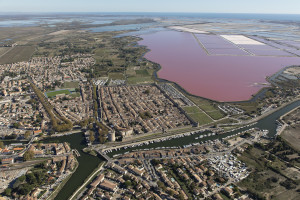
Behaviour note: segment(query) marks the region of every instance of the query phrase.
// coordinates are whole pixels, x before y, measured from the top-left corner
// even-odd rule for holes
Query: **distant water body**
[[[300,14],[255,14],[235,13],[104,13],[107,15],[130,15],[134,16],[163,17],[167,17],[194,18],[215,19],[240,19],[251,20],[255,20],[286,21],[296,21],[300,22]]]
[[[37,26],[41,24],[48,23],[52,24],[58,22],[74,20],[84,21],[88,22],[93,21],[92,24],[98,24],[109,23],[114,21],[121,20],[125,15],[127,18],[146,17],[150,18],[152,17],[180,19],[182,20],[186,19],[187,20],[199,19],[216,20],[254,20],[277,21],[300,22],[300,15],[294,14],[244,14],[222,13],[154,13],[146,12],[148,13],[139,12],[129,13],[121,12],[117,13],[111,12],[104,13],[29,13],[31,14],[23,13],[4,13],[0,14],[0,27],[25,26]],[[109,19],[105,19],[105,22],[98,23],[101,19],[109,17]]]

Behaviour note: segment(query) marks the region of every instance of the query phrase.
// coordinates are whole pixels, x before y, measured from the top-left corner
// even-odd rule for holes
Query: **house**
[[[14,149],[13,147],[13,151],[21,151],[25,148],[19,147],[15,147]]]
[[[36,135],[42,133],[42,130],[37,130],[33,131],[33,134]]]
[[[110,181],[106,180],[105,180],[100,184],[100,188],[102,188],[109,191],[114,192],[116,192],[117,188],[118,190],[117,184],[114,183]]]
[[[105,176],[102,174],[100,175],[90,184],[92,188],[93,187],[97,187],[100,183],[101,182],[103,181]]]
[[[2,160],[2,164],[13,164],[14,163],[14,159],[12,158],[3,158]]]
[[[220,194],[215,194],[214,196],[213,194],[213,199],[216,200],[223,200],[223,199]]]
[[[233,194],[233,190],[231,188],[227,187],[223,188],[223,191],[230,196]]]

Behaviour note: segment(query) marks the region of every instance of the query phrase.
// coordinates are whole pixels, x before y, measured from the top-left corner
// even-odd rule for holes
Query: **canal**
[[[243,128],[220,135],[208,136],[209,137],[199,138],[200,135],[206,135],[210,132],[204,132],[188,136],[165,141],[157,143],[130,148],[114,151],[108,154],[111,157],[115,155],[123,153],[140,149],[146,149],[162,147],[176,147],[209,140],[219,139],[241,132],[250,128],[257,127],[261,129],[265,129],[269,130],[269,136],[273,136],[276,134],[276,130],[277,126],[276,121],[279,117],[293,109],[300,106],[300,100],[279,110],[264,118],[259,121],[254,125],[247,127]],[[79,165],[77,169],[72,176],[64,186],[58,194],[55,199],[60,200],[67,200],[76,190],[79,187],[84,183],[84,181],[103,160],[102,158],[92,156],[83,152],[82,149],[86,147],[83,135],[81,132],[76,134],[47,139],[42,142],[66,142],[70,143],[72,149],[76,149],[80,152],[81,156],[77,158]]]
[[[53,138],[49,138],[45,140],[41,141],[46,143],[57,142],[61,143],[62,142],[68,142],[71,146],[72,149],[77,149],[80,154],[80,157],[77,157],[78,163],[79,161],[79,166],[55,198],[57,200],[67,200],[76,190],[78,188],[84,183],[84,181],[93,171],[100,163],[104,161],[102,158],[98,157],[92,156],[82,151],[86,146],[82,132],[70,135]]]
[[[258,128],[262,130],[263,129],[269,130],[269,132],[268,136],[273,137],[276,133],[276,129],[277,127],[276,120],[286,113],[299,106],[300,106],[300,100],[299,100],[279,110],[260,120],[255,124],[247,127],[238,129],[234,131],[227,132],[221,135],[216,135],[200,138],[198,137],[201,135],[206,135],[211,132],[206,131],[206,132],[199,133],[188,136],[173,139],[161,142],[148,144],[148,145],[137,146],[132,148],[122,149],[108,153],[107,155],[111,157],[115,155],[122,154],[126,152],[128,152],[141,149],[146,149],[164,147],[175,147],[192,144],[192,143],[205,142],[205,141],[219,139],[224,138],[228,136],[233,135],[246,130],[257,127]]]

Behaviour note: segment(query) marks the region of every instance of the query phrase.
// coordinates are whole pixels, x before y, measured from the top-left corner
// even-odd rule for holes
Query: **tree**
[[[30,173],[26,175],[26,180],[29,184],[34,185],[37,183],[37,180],[34,174],[32,173]]]
[[[24,135],[25,139],[28,139],[31,134],[32,133],[28,130],[27,130]]]
[[[248,132],[247,131],[244,135],[245,138],[247,138],[251,137],[251,134]]]
[[[42,143],[38,143],[37,146],[37,147],[40,151],[42,146],[41,144]]]
[[[166,187],[164,183],[160,181],[157,182],[158,187],[165,191],[166,189]]]
[[[90,133],[89,139],[92,144],[95,140],[94,132],[90,131],[89,133]]]
[[[13,128],[17,128],[17,130],[20,126],[20,123],[13,123]]]
[[[99,137],[99,142],[102,144],[104,144],[106,140],[106,139],[103,134],[100,134]]]
[[[124,184],[126,188],[128,188],[132,186],[132,182],[129,180],[127,180],[127,182],[126,180]]]
[[[29,150],[25,152],[23,156],[23,159],[26,161],[32,160],[34,157],[34,152],[31,150]]]
[[[10,188],[8,188],[4,191],[4,195],[7,196],[11,196],[12,189]]]

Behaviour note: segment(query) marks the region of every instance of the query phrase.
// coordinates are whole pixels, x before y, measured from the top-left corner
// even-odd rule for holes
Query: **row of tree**
[[[31,82],[30,83],[30,84],[33,90],[42,104],[48,115],[50,119],[52,127],[55,131],[60,132],[68,131],[72,129],[73,127],[73,125],[71,121],[60,115],[54,111],[53,107],[48,101],[42,92]]]

